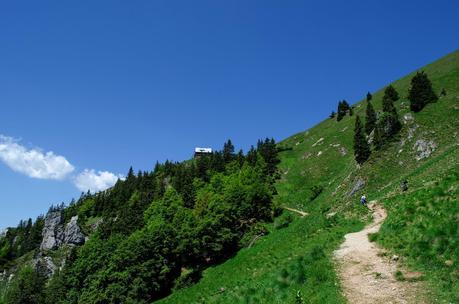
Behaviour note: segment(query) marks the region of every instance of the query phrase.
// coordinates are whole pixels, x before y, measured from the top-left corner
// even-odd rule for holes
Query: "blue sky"
[[[157,160],[183,160],[190,157],[195,146],[219,147],[230,137],[238,148],[246,149],[259,138],[269,136],[279,140],[312,126],[327,116],[341,98],[355,103],[368,91],[372,91],[456,49],[459,41],[459,3],[454,1],[344,1],[196,1],[3,1],[0,5],[0,183],[0,227],[16,225],[20,218],[34,217],[46,211],[49,205],[79,197],[81,187],[104,188],[131,167],[149,171]]]

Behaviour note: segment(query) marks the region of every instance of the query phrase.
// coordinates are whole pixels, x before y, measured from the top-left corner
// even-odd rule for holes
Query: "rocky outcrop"
[[[359,191],[365,186],[365,182],[362,178],[358,178],[355,183],[352,189],[349,194],[350,197]]]
[[[84,244],[85,240],[85,236],[82,231],[78,223],[78,216],[72,217],[70,221],[64,227],[62,211],[52,211],[47,214],[45,218],[45,224],[42,233],[43,239],[40,248],[43,251],[50,250],[54,250],[58,248],[63,245],[80,245]]]
[[[437,147],[436,143],[433,141],[429,141],[421,139],[416,141],[413,147],[415,151],[416,155],[415,157],[417,161],[429,157]]]
[[[42,231],[42,235],[43,239],[40,248],[42,250],[53,250],[58,248],[62,244],[64,237],[63,220],[63,216],[62,211],[54,211],[50,212],[46,215],[45,220],[44,227]]]
[[[54,274],[57,269],[57,268],[53,261],[51,257],[47,256],[39,256],[32,261],[32,265],[35,270],[39,273],[43,275],[48,278],[49,278],[54,275]]]
[[[73,216],[68,224],[65,226],[64,235],[64,244],[71,245],[80,245],[84,244],[85,240],[85,236],[81,230],[80,226],[78,224],[78,216]]]

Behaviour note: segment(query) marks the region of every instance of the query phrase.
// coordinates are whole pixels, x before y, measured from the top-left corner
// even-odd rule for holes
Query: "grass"
[[[422,112],[413,114],[414,122],[405,124],[398,138],[381,151],[373,153],[369,161],[360,169],[354,164],[352,147],[354,118],[347,116],[341,121],[326,119],[312,129],[301,132],[278,143],[282,149],[280,166],[281,178],[276,186],[278,193],[275,200],[276,205],[295,208],[308,212],[309,216],[304,217],[283,215],[270,226],[270,233],[256,242],[252,248],[243,249],[233,258],[204,272],[201,280],[193,286],[177,291],[157,303],[295,303],[299,293],[306,303],[345,303],[334,268],[332,253],[339,245],[346,233],[360,230],[371,219],[367,209],[359,205],[358,198],[364,192],[369,200],[378,200],[387,206],[388,218],[381,232],[370,237],[388,249],[409,257],[405,260],[413,267],[420,268],[431,276],[427,279],[434,299],[453,300],[453,292],[459,293],[455,285],[459,260],[453,255],[453,266],[443,266],[446,256],[439,257],[439,262],[432,265],[428,259],[422,259],[422,252],[410,253],[411,246],[416,246],[415,238],[406,237],[401,241],[387,223],[402,221],[414,221],[420,213],[416,210],[410,210],[411,202],[430,202],[450,187],[450,173],[458,172],[459,88],[459,52],[457,51],[423,68],[429,76],[437,93],[446,88],[447,94],[436,103],[428,105]],[[458,247],[459,235],[452,233],[446,238],[438,238],[437,234],[446,234],[444,230],[436,230],[441,222],[436,222],[428,230],[405,231],[411,236],[432,234],[431,244],[443,250],[445,245]],[[400,117],[409,112],[407,93],[414,72],[392,83],[402,98],[396,103]],[[419,161],[415,159],[414,143],[419,139],[433,140],[437,147],[430,157]],[[447,209],[438,209],[438,205],[427,204],[424,208],[426,218],[437,212],[443,216]],[[350,191],[357,179],[365,180],[365,187],[351,196]],[[381,109],[382,90],[373,94],[373,104],[376,110]],[[365,102],[354,104],[354,113],[364,117]],[[399,185],[406,178],[409,183],[409,191],[401,193]],[[415,127],[414,137],[408,138],[409,129]],[[458,218],[446,217],[452,220],[449,230]],[[406,218],[404,214],[409,211],[413,218]],[[443,187],[443,192],[434,187]],[[457,203],[448,198],[450,204]],[[433,188],[423,189],[430,184]]]

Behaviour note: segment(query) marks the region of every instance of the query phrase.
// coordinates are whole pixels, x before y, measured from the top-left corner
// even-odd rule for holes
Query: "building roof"
[[[212,153],[212,149],[210,148],[206,148],[196,147],[195,149],[195,153]]]

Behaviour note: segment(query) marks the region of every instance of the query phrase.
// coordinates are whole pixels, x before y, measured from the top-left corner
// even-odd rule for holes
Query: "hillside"
[[[415,241],[414,237],[404,238],[394,232],[389,223],[405,220],[408,215],[402,214],[414,199],[409,195],[400,193],[399,187],[401,180],[408,179],[410,191],[424,193],[423,201],[434,200],[439,190],[423,190],[429,187],[447,189],[444,199],[452,206],[444,209],[434,206],[427,210],[410,209],[412,218],[433,216],[437,212],[450,212],[449,234],[448,245],[455,253],[449,252],[449,257],[458,257],[457,193],[459,109],[459,50],[423,68],[429,76],[437,93],[444,88],[448,94],[435,103],[429,105],[422,111],[412,115],[413,120],[406,120],[400,135],[390,146],[372,155],[369,161],[360,169],[355,164],[352,151],[354,118],[347,116],[339,122],[334,119],[327,119],[311,129],[297,134],[280,142],[279,147],[293,149],[281,153],[281,179],[276,185],[278,192],[277,203],[309,212],[309,216],[302,218],[288,211],[275,222],[282,222],[284,218],[291,217],[295,220],[286,228],[278,230],[272,226],[271,234],[261,239],[251,248],[241,250],[235,257],[223,264],[206,271],[201,281],[193,287],[175,293],[159,303],[209,302],[226,303],[294,303],[298,290],[309,303],[344,303],[331,256],[332,251],[340,244],[345,233],[359,230],[368,219],[366,210],[358,205],[358,199],[363,192],[371,200],[378,200],[387,205],[389,212],[388,220],[383,226],[380,241],[388,250],[406,254]],[[425,278],[434,298],[442,299],[446,303],[457,301],[458,272],[457,259],[451,267],[444,263],[448,258],[439,249],[435,265],[424,258],[420,263],[421,253],[406,257],[403,262],[425,273]],[[414,72],[392,83],[401,96],[397,106],[401,118],[409,112],[407,93]],[[435,142],[436,149],[430,156],[416,161],[415,142],[420,139]],[[439,220],[430,226],[411,231],[412,227],[403,227],[406,234],[436,234],[440,235],[443,222]],[[373,106],[380,111],[383,89],[373,94]],[[323,191],[313,202],[309,201],[314,186],[323,186]],[[365,101],[355,103],[355,113],[364,117]],[[366,185],[354,194],[349,194],[360,178]]]
[[[46,294],[40,295],[38,303],[49,303],[50,299],[59,299],[60,303],[149,303],[306,303],[346,303],[333,254],[348,233],[360,231],[372,220],[371,212],[358,203],[362,193],[386,209],[387,216],[379,232],[371,235],[371,240],[384,248],[386,257],[397,255],[400,265],[397,278],[405,281],[406,269],[421,273],[420,283],[428,293],[421,295],[426,302],[445,303],[459,302],[459,203],[458,196],[459,174],[459,50],[423,67],[440,99],[417,113],[410,111],[407,95],[414,72],[390,84],[398,91],[400,98],[395,104],[402,122],[402,130],[380,150],[375,150],[361,167],[354,161],[353,144],[355,116],[365,117],[366,100],[353,104],[353,116],[347,115],[340,121],[329,117],[309,130],[303,131],[277,143],[267,139],[246,153],[236,153],[230,141],[214,156],[178,163],[157,164],[153,172],[129,172],[126,181],[119,181],[114,188],[99,194],[86,194],[66,208],[59,206],[52,208],[44,218],[22,223],[0,238],[0,303],[12,297],[7,291],[26,284],[20,279],[31,278],[36,282],[35,290],[46,289]],[[383,89],[373,93],[372,103],[377,111],[381,111]],[[399,184],[406,179],[409,190],[402,191]],[[43,268],[47,272],[44,277],[39,273]]]

